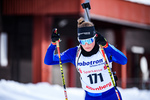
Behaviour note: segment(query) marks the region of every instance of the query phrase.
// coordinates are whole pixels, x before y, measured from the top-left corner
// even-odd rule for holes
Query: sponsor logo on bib
[[[89,86],[86,86],[87,89],[92,90],[102,90],[108,87],[111,87],[112,85],[112,83],[110,82],[102,86],[96,87],[98,88],[93,88]]]
[[[103,59],[99,59],[99,60],[92,61],[84,62],[86,61],[80,62],[79,61],[78,66],[88,66],[93,67],[99,65],[104,64]]]

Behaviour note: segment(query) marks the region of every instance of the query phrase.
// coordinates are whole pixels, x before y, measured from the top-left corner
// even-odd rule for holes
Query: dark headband
[[[78,39],[85,39],[89,38],[94,37],[95,33],[96,33],[95,30],[94,26],[90,26],[92,27],[86,27],[78,28]]]

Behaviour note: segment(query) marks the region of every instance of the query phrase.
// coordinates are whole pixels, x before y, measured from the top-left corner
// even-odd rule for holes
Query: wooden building
[[[7,62],[4,66],[0,60],[0,79],[4,79],[13,80],[25,83],[31,82],[35,83],[40,82],[48,82],[54,84],[61,84],[61,77],[58,66],[48,66],[44,64],[44,57],[47,49],[51,41],[51,32],[52,28],[57,27],[58,31],[61,35],[62,43],[61,41],[60,46],[61,52],[71,47],[78,45],[77,36],[77,20],[80,16],[84,16],[84,11],[81,7],[81,3],[85,2],[85,0],[1,0],[0,3],[0,34],[6,34],[7,41],[6,50],[6,58]],[[150,71],[150,38],[150,6],[131,2],[123,0],[90,0],[91,7],[90,14],[91,21],[95,24],[96,30],[102,33],[106,38],[108,42],[112,44],[120,50],[126,55],[128,59],[128,63],[125,65],[120,65],[113,62],[113,71],[115,71],[119,79],[118,84],[120,86],[123,88],[135,86],[141,88],[142,81],[142,72],[140,68],[140,60],[142,56],[146,57],[148,64],[148,71]],[[79,76],[76,69],[71,63],[63,65],[67,86],[72,87],[76,86],[80,88]],[[132,52],[132,47],[134,46],[145,48],[143,53],[138,53]],[[1,45],[0,50],[2,51],[3,47]]]

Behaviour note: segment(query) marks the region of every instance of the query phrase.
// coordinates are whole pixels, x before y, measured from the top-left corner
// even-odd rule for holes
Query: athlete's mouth
[[[89,47],[85,49],[90,49],[90,47]]]

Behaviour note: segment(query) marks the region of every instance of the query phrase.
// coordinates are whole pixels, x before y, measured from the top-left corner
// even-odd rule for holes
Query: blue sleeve
[[[123,65],[127,63],[127,57],[119,50],[112,45],[110,43],[107,48],[104,48],[106,54],[110,62],[114,61],[115,62]]]
[[[59,64],[59,59],[58,54],[54,54],[56,47],[55,45],[51,44],[48,48],[45,56],[44,63],[48,65],[54,65]],[[77,47],[73,47],[75,48],[71,48],[61,53],[61,59],[62,63],[68,63],[69,62],[75,65],[75,60],[77,49]]]

